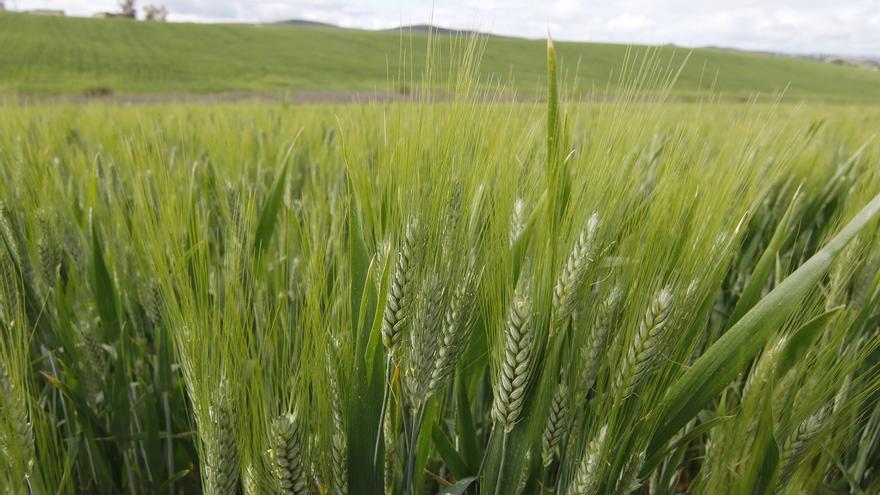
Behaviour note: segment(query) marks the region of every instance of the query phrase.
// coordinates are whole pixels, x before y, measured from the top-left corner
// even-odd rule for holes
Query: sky
[[[533,38],[544,37],[549,29],[555,39],[568,40],[659,44],[672,43],[687,47],[714,46],[793,53],[860,55],[880,57],[880,0],[490,0],[141,0],[138,4],[160,3],[169,7],[171,21],[208,22],[269,22],[293,18],[327,22],[347,27],[374,29],[389,28],[404,24],[433,24],[445,27],[480,30],[499,34]],[[90,15],[97,11],[117,10],[116,0],[5,0],[7,8],[19,10],[41,8],[64,9],[68,15]]]

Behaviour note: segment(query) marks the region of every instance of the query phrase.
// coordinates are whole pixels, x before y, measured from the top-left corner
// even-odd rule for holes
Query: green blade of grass
[[[657,416],[657,428],[649,445],[649,454],[663,447],[671,438],[680,429],[723,389],[763,347],[771,334],[779,328],[826,272],[835,258],[848,243],[880,213],[880,195],[877,195],[841,230],[819,251],[763,298],[717,341],[672,385],[659,405]]]
[[[367,370],[374,370],[374,360],[381,355],[382,350],[381,337],[382,311],[375,311],[366,348],[364,357]],[[391,262],[392,258],[390,248],[386,253],[380,285],[376,300],[378,305],[386,299],[390,284]]]
[[[765,250],[762,254],[754,268],[729,320],[729,325],[733,325],[757,303],[770,275],[773,270],[775,262],[789,230],[790,219],[799,197],[800,188],[795,193],[787,209],[778,224]]]
[[[779,356],[774,368],[775,379],[779,379],[797,363],[824,330],[833,317],[839,313],[844,307],[840,306],[823,313],[808,321],[794,332],[786,344]]]
[[[364,240],[363,226],[361,222],[355,194],[349,194],[348,228],[348,260],[351,279],[350,294],[350,302],[352,309],[352,334],[355,344],[355,355],[358,356],[365,340],[369,338],[369,333],[367,334],[366,339],[362,336],[363,323],[375,310],[377,304],[369,304],[365,288],[370,279],[372,263]]]
[[[649,474],[651,470],[660,464],[666,456],[678,449],[685,447],[691,442],[712,429],[733,418],[730,417],[719,416],[710,419],[694,427],[671,444],[668,448],[655,451],[653,455],[645,461],[642,471],[643,476]]]
[[[107,342],[114,343],[120,335],[120,322],[118,314],[116,291],[104,258],[102,244],[97,224],[92,223],[92,252],[94,295],[97,309],[101,320],[104,333],[103,337]]]
[[[448,487],[446,487],[440,490],[439,495],[460,495],[464,494],[467,489],[478,479],[475,475],[471,477],[465,478],[460,480],[454,484]]]
[[[289,162],[286,159],[266,200],[262,206],[257,226],[254,237],[254,252],[257,257],[262,251],[269,243],[274,232],[282,202]]]
[[[438,412],[438,398],[432,398],[426,403],[421,422],[422,426],[419,431],[416,441],[416,451],[414,467],[414,474],[413,481],[416,495],[423,493],[423,474],[427,465],[430,451],[433,444],[432,436],[433,432],[432,428],[424,427],[424,425],[433,425],[436,420]]]
[[[742,478],[739,493],[743,495],[772,492],[773,482],[779,461],[779,449],[773,434],[774,420],[772,412],[772,401],[764,397],[762,411],[758,421],[758,428],[753,445],[752,451],[754,455],[750,456],[745,471],[746,475]]]
[[[463,458],[459,455],[451,441],[437,424],[434,424],[431,433],[434,445],[446,464],[454,478],[460,480],[465,478],[470,474],[472,474]]]
[[[547,41],[547,82],[548,86],[547,115],[547,150],[548,160],[551,165],[555,165],[559,157],[559,148],[558,150],[560,127],[558,90],[557,75],[557,60],[555,47],[551,37],[548,34]]]
[[[480,450],[476,439],[478,439],[467,391],[467,384],[463,377],[462,373],[458,371],[454,384],[455,395],[456,429],[460,443],[461,452],[463,459],[467,465],[470,472],[478,472],[481,458]]]

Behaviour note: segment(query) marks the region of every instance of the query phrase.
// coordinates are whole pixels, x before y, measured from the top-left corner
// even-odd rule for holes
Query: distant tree
[[[0,1],[0,12],[1,12],[5,11],[5,7],[4,2]]]
[[[166,21],[169,12],[167,7],[164,5],[148,5],[143,8],[143,11],[145,20]]]
[[[135,0],[120,0],[119,2],[120,12],[120,16],[125,17],[132,18],[132,19],[136,18],[136,9]]]

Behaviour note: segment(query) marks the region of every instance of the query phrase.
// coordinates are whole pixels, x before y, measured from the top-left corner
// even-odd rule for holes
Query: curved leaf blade
[[[657,427],[648,449],[649,453],[663,447],[678,431],[725,387],[763,347],[768,339],[798,307],[802,300],[815,286],[828,270],[832,262],[847,244],[880,213],[880,194],[878,194],[842,229],[821,249],[762,299],[716,342],[672,385],[659,405]]]

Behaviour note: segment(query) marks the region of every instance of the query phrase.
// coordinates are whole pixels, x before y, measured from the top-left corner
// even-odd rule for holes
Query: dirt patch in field
[[[117,94],[110,91],[102,92],[96,91],[80,94],[46,95],[0,95],[0,103],[16,103],[24,105],[57,104],[89,104],[144,105],[179,104],[244,104],[253,103],[276,104],[336,104],[400,101],[410,102],[422,100],[422,95],[416,93],[326,90],[322,91],[276,92],[250,92],[244,91],[217,93],[167,93]],[[532,103],[545,101],[544,96],[512,94],[496,94],[483,99],[493,102],[513,102]],[[660,97],[647,95],[637,98],[626,98],[626,102],[673,104],[692,102],[691,100],[675,96]],[[577,101],[610,102],[619,102],[618,98],[601,95],[577,99]],[[435,102],[449,101],[450,96],[442,93],[432,95],[430,101]]]
[[[16,95],[0,96],[0,102],[17,102],[21,104],[44,104],[63,103],[76,104],[105,103],[125,105],[182,104],[219,104],[242,103],[314,104],[327,103],[360,103],[402,100],[410,101],[414,99],[411,95],[392,93],[345,91],[330,91],[274,92],[233,92],[201,94],[197,93],[167,93],[129,94],[101,93],[53,95]]]

